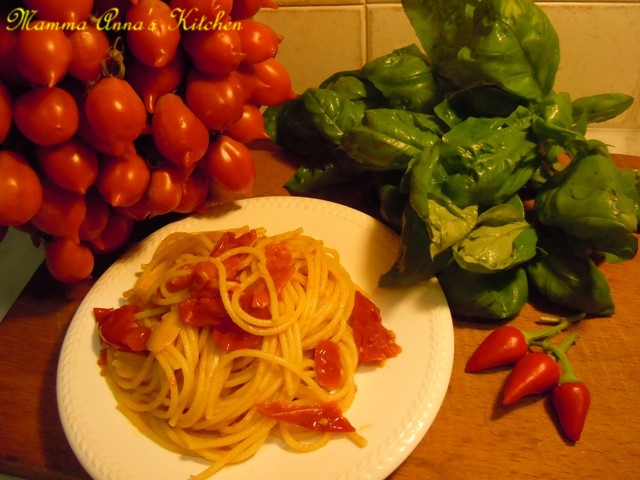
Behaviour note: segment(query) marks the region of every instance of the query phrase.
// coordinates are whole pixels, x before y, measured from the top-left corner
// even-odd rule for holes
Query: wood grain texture
[[[569,353],[576,372],[590,386],[592,404],[581,440],[574,445],[563,440],[550,404],[545,397],[530,397],[509,408],[500,406],[500,393],[509,370],[501,369],[481,374],[464,374],[464,365],[470,354],[495,324],[484,324],[454,319],[455,355],[451,381],[442,407],[429,431],[410,456],[389,478],[393,480],[437,479],[551,478],[557,480],[578,478],[622,480],[640,477],[640,352],[638,279],[640,275],[640,258],[614,265],[601,265],[610,284],[617,311],[612,317],[583,320],[574,327],[580,338]],[[42,267],[28,285],[0,325],[0,472],[29,479],[53,479],[74,480],[88,478],[66,440],[58,416],[55,391],[57,361],[66,329],[92,281],[70,286],[56,284]],[[256,196],[288,194],[282,185],[293,172],[293,160],[269,145],[257,145],[255,149],[257,168]],[[541,305],[529,304],[511,324],[527,329],[535,329],[539,315],[548,311]],[[334,192],[332,199],[348,204],[356,204],[366,211],[368,206],[352,192]],[[640,168],[640,157],[616,156],[620,165]]]

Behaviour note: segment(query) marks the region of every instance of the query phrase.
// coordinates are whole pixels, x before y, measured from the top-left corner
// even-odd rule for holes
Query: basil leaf
[[[619,174],[609,155],[595,154],[574,159],[565,169],[547,181],[541,188],[535,199],[534,211],[541,224],[558,228],[590,248],[626,259],[633,258],[637,252],[638,241],[634,234],[637,228],[636,202],[624,193],[631,192],[634,187],[623,183],[628,178]]]
[[[323,155],[317,160],[311,156],[305,164],[298,167],[294,174],[284,185],[288,190],[298,193],[307,193],[314,192],[329,187],[344,185],[354,181],[357,178],[362,175],[362,170],[342,156],[340,152],[335,152],[331,155]]]
[[[499,270],[507,270],[523,263],[534,257],[536,253],[537,234],[533,227],[527,223],[517,208],[510,204],[505,203],[491,208],[480,215],[477,223],[473,230],[453,247],[453,256],[460,266],[465,269],[481,273],[489,273]]]
[[[340,147],[354,160],[368,167],[378,169],[397,169],[406,168],[410,161],[424,149],[438,141],[440,132],[439,127],[432,116],[424,114],[392,109],[374,109],[366,111],[361,124],[350,129],[340,140]]]
[[[579,98],[572,101],[572,113],[575,123],[582,119],[587,123],[593,123],[606,121],[616,117],[625,111],[632,105],[634,100],[631,96],[623,94],[607,93],[609,94],[598,94]]]
[[[318,152],[336,148],[325,137],[320,134],[308,118],[306,109],[301,99],[297,98],[274,107],[270,107],[264,111],[263,116],[265,123],[265,130],[272,141],[286,150],[305,157],[316,154]]]
[[[536,149],[536,144],[528,139],[528,131],[521,127],[520,110],[511,117],[507,118],[480,118],[470,117],[457,125],[442,136],[439,161],[442,167],[441,182],[441,190],[446,197],[450,198],[460,207],[476,204],[484,207],[502,203],[512,196],[526,184],[538,167],[539,160]]]
[[[432,60],[435,73],[446,80],[452,90],[479,83],[497,85],[515,95],[533,102],[542,100],[552,91],[559,62],[559,43],[557,34],[548,18],[534,2],[519,0],[498,0],[476,1],[450,0],[402,0],[403,7],[428,57]]]
[[[584,140],[583,132],[574,129],[572,105],[569,94],[565,93],[548,96],[544,101],[537,103],[533,109],[536,114],[533,124],[533,131],[538,138],[543,139],[547,142],[551,140],[561,144]]]
[[[387,98],[389,107],[416,112],[430,112],[435,104],[441,101],[442,97],[435,81],[433,74],[425,56],[419,50],[417,46],[411,45],[382,56],[368,62],[362,67],[360,75],[369,81]]]
[[[388,272],[381,275],[379,279],[379,285],[383,287],[409,285],[431,278],[437,274],[444,266],[450,256],[448,251],[432,258],[429,252],[429,246],[431,242],[428,235],[425,223],[408,204],[404,211],[401,235],[402,245],[395,262]]]
[[[577,311],[595,315],[610,315],[614,313],[614,306],[609,287],[605,277],[585,251],[577,248],[571,240],[561,232],[551,230],[540,236],[539,246],[540,252],[535,259],[526,265],[526,269],[531,285],[535,287],[538,292],[556,304],[565,306]]]
[[[317,88],[309,88],[300,97],[305,109],[310,122],[323,137],[335,144],[339,144],[342,136],[361,122],[365,109],[363,104],[358,102],[353,102],[341,94],[332,90],[321,89]]]
[[[425,217],[429,236],[432,242],[430,246],[430,252],[433,257],[460,241],[467,236],[472,229],[478,217],[478,210],[476,205],[469,206],[463,209],[458,207],[449,200],[440,198],[433,195],[427,195],[428,208]]]
[[[518,314],[527,301],[529,291],[526,273],[522,267],[488,274],[474,272],[461,268],[456,261],[450,261],[446,268],[438,275],[438,279],[453,314],[468,317],[479,317],[487,319],[505,319],[514,317]]]

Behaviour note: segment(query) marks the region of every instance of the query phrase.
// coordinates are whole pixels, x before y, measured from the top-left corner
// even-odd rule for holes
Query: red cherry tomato
[[[277,59],[272,58],[250,66],[250,70],[256,78],[258,82],[251,95],[251,100],[258,105],[272,106],[277,105],[296,96],[292,89],[290,75],[283,65]]]
[[[0,150],[0,196],[0,225],[13,226],[19,226],[29,221],[40,209],[42,203],[43,193],[42,186],[38,176],[22,154],[8,150]]]
[[[81,241],[96,243],[100,246],[102,246],[100,237],[107,224],[109,217],[109,212],[110,208],[108,204],[95,188],[91,188],[85,195],[86,209],[86,214],[84,219],[80,226],[79,233],[79,237]]]
[[[188,31],[184,33],[182,43],[191,60],[197,69],[201,72],[208,75],[225,75],[236,69],[241,62],[246,56],[242,50],[241,40],[239,32],[234,30],[220,30],[216,29],[211,31],[203,30]]]
[[[250,18],[257,14],[259,10],[263,8],[276,9],[278,8],[277,4],[272,0],[236,0],[233,4],[231,11],[231,17],[235,20],[240,20]]]
[[[69,283],[77,282],[90,277],[94,267],[94,256],[90,249],[84,245],[63,237],[55,237],[44,244],[45,254],[45,262],[49,271],[53,277],[62,282]]]
[[[145,107],[141,99],[127,81],[116,77],[105,77],[93,86],[87,95],[84,106],[84,113],[88,124],[96,138],[107,146],[112,154],[121,155],[141,133],[146,125],[146,112]]]
[[[41,207],[34,217],[32,218],[31,223],[43,232],[56,236],[65,237],[70,239],[77,243],[80,241],[79,236],[79,232],[80,226],[84,219],[86,214],[86,205],[84,196],[61,188],[50,182],[42,182],[43,192],[43,198]]]
[[[205,173],[199,170],[195,170],[182,182],[182,193],[180,202],[174,210],[175,212],[180,213],[203,212],[205,208],[205,203],[208,195],[209,187],[209,182]]]
[[[237,31],[240,38],[242,51],[245,55],[244,62],[252,64],[259,63],[268,59],[276,56],[278,49],[283,37],[279,35],[269,26],[261,22],[250,19],[245,19],[240,21],[241,28]]]
[[[212,142],[203,159],[204,164],[208,177],[217,184],[233,192],[248,192],[253,186],[255,179],[255,163],[251,152],[247,146],[225,135],[221,135],[216,141]]]
[[[246,97],[238,78],[233,75],[222,77],[216,77],[206,76],[194,70],[188,76],[185,96],[187,105],[205,125],[209,129],[213,131],[223,130],[242,116],[246,101]]]
[[[227,17],[231,9],[233,0],[170,0],[169,4],[176,16],[182,29],[188,31],[197,29],[202,26],[204,21],[213,21]]]
[[[68,37],[72,47],[73,54],[71,62],[68,70],[69,74],[84,82],[92,82],[100,79],[102,64],[109,56],[109,39],[105,31],[89,24],[86,29],[72,31]]]
[[[121,214],[113,208],[110,209],[108,221],[106,226],[102,232],[100,238],[100,242],[91,242],[90,247],[95,253],[104,254],[112,252],[125,245],[131,236],[135,221],[131,218]]]
[[[182,177],[169,165],[165,165],[157,168],[152,173],[148,189],[146,194],[148,198],[150,207],[150,216],[162,215],[173,211],[180,203],[183,187]]]
[[[151,175],[150,170],[144,159],[131,149],[119,156],[104,156],[100,158],[98,175],[95,186],[109,204],[115,207],[132,205],[141,199],[148,187]]]
[[[21,29],[18,38],[18,46],[17,69],[34,85],[51,87],[57,84],[67,73],[73,54],[71,43],[62,29],[42,29],[37,26],[45,21],[31,22],[28,28]]]
[[[126,72],[126,79],[143,100],[147,112],[152,113],[154,112],[156,102],[162,95],[174,91],[181,83],[183,79],[185,62],[185,53],[179,48],[173,60],[163,67],[150,67],[143,64],[134,59],[127,63]]]
[[[48,146],[67,141],[74,136],[78,128],[79,120],[79,114],[77,105],[73,97],[65,90],[56,86],[51,88],[41,87],[26,92],[17,97],[14,104],[14,120],[17,127],[23,135],[37,145]]]
[[[3,16],[0,16],[0,79],[9,85],[24,86],[28,86],[28,81],[17,68],[19,54],[18,50],[19,38],[19,34],[20,30],[16,29],[10,29],[8,24]],[[9,14],[7,17],[12,18]]]
[[[258,107],[248,102],[244,107],[243,114],[241,118],[229,126],[223,133],[238,141],[247,144],[255,140],[268,138],[268,134],[266,133],[262,113]]]
[[[241,64],[235,71],[230,74],[232,76],[239,82],[247,99],[248,103],[254,103],[250,100],[253,93],[258,87],[263,88],[268,86],[256,76],[252,65],[248,64]]]
[[[137,221],[142,221],[150,217],[152,208],[151,203],[149,196],[145,193],[142,198],[135,203],[131,205],[124,207],[117,207],[116,210],[120,214]]]
[[[160,97],[157,102],[155,111],[152,118],[151,129],[155,145],[161,155],[173,163],[185,167],[190,167],[203,157],[209,144],[209,130],[184,102],[181,97],[173,93],[169,93]]]
[[[112,23],[120,22],[124,22],[127,11],[134,3],[130,0],[94,0],[93,12],[95,17],[99,19],[107,20]]]
[[[80,121],[77,133],[77,137],[98,153],[109,155],[119,155],[128,149],[134,148],[133,139],[128,143],[123,142],[114,144],[108,143],[109,139],[100,137],[96,131],[94,130],[86,119],[86,115],[82,110],[80,113]]]
[[[93,0],[24,0],[25,6],[29,9],[37,11],[37,17],[46,20],[54,22],[73,22],[78,23],[89,19],[93,6]]]
[[[131,5],[126,14],[126,21],[132,24],[143,25],[141,29],[134,28],[127,30],[127,40],[130,51],[137,60],[146,65],[156,67],[161,67],[166,65],[174,58],[180,42],[181,33],[177,22],[169,5],[160,0],[140,0],[137,4]]]
[[[0,143],[2,143],[6,140],[12,124],[13,110],[13,99],[11,93],[4,83],[0,79]]]
[[[36,159],[43,173],[52,181],[62,188],[79,193],[84,194],[97,178],[98,166],[98,161],[96,153],[79,139],[73,138],[65,142],[51,146],[36,148]]]

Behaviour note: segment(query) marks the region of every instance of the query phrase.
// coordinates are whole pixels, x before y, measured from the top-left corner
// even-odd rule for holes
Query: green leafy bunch
[[[594,315],[610,315],[615,311],[609,288],[594,258],[617,262],[636,256],[639,203],[639,171],[616,167],[604,142],[586,139],[587,124],[614,119],[634,102],[632,97],[612,92],[574,99],[567,93],[553,90],[560,54],[557,34],[544,12],[530,0],[403,0],[403,7],[421,43],[406,46],[368,62],[358,70],[339,72],[295,98],[264,112],[269,136],[279,145],[299,155],[304,160],[286,187],[300,195],[334,185],[351,184],[376,191],[382,218],[399,231],[403,242],[394,266],[379,279],[382,286],[410,285],[437,276],[454,314],[491,319],[515,317],[534,290],[560,306]]]

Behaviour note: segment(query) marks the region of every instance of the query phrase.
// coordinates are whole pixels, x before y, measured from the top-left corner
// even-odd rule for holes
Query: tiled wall
[[[298,92],[316,84],[336,71],[359,68],[365,61],[390,52],[394,49],[418,41],[403,11],[399,0],[276,0],[279,6],[277,10],[262,9],[257,18],[269,24],[284,38],[277,57],[292,74],[294,89]],[[599,93],[618,92],[633,95],[637,100],[629,110],[614,120],[598,126],[625,130],[624,134],[633,142],[637,140],[640,154],[640,97],[640,1],[600,2],[589,1],[577,2],[537,2],[549,17],[560,37],[561,63],[555,85],[557,91],[568,91],[573,98]]]

